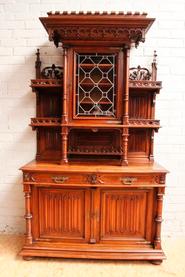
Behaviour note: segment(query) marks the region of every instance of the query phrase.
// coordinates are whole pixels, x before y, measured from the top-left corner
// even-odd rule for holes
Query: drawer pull
[[[52,180],[56,183],[63,183],[69,179],[69,177],[65,176],[56,176],[52,177]]]
[[[124,178],[120,178],[121,182],[125,185],[132,185],[133,183],[133,182],[137,181],[137,178],[133,177],[122,177]]]

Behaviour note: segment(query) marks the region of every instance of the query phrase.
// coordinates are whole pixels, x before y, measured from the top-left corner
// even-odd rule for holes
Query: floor
[[[23,236],[4,235],[0,235],[0,276],[3,277],[51,277],[104,277],[128,277],[132,276],[137,277],[159,277],[172,276],[185,277],[185,239],[167,239],[163,241],[163,248],[167,256],[167,260],[163,262],[160,266],[153,265],[148,262],[144,262],[104,261],[81,260],[46,258],[36,258],[31,261],[25,261],[17,255],[23,244]]]

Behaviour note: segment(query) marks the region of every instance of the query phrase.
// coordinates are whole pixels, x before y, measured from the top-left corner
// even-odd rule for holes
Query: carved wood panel
[[[61,107],[62,107],[61,102],[61,95],[57,92],[52,92],[52,96],[50,91],[47,91],[49,92],[39,94],[38,97],[39,104],[37,117],[61,117],[62,112]]]
[[[53,128],[47,127],[49,128],[44,128],[40,127],[37,132],[37,140],[38,138],[37,145],[37,159],[40,160],[49,160],[47,159],[54,160],[60,159],[61,140],[60,129],[61,128]]]
[[[152,197],[152,190],[143,189],[141,190],[133,190],[128,190],[121,191],[117,190],[103,190],[101,193],[101,240],[114,240],[123,241],[128,239],[131,240],[151,240],[151,224],[152,216],[151,218],[153,204]],[[149,210],[149,206],[152,208]],[[150,218],[148,217],[150,212]]]
[[[130,95],[129,108],[129,116],[130,118],[143,119],[147,119],[151,118],[151,104],[152,98],[151,100],[151,95],[143,94],[135,95],[137,94],[132,94]]]
[[[137,157],[149,157],[150,145],[150,140],[151,130],[141,129],[135,129],[134,128],[129,130],[129,134],[128,151],[129,152],[128,155],[130,159],[132,156],[136,158]]]
[[[41,188],[39,191],[39,206],[38,208],[39,218],[40,238],[59,238],[65,240],[83,240],[87,239],[88,233],[86,222],[88,211],[88,191],[84,191],[83,189],[74,190],[66,189],[52,189]]]

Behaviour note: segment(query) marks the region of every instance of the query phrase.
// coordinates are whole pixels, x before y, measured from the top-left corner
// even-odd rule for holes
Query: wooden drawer
[[[59,184],[82,184],[84,183],[84,179],[82,175],[81,174],[67,173],[65,172],[64,174],[63,172],[59,173],[53,173],[55,172],[47,173],[41,173],[43,172],[38,173],[32,172],[34,173],[24,173],[24,181],[32,182],[36,183],[40,183]],[[26,179],[25,177],[26,175]]]
[[[68,185],[72,185],[76,186],[80,185],[101,187],[105,186],[109,187],[113,187],[118,186],[116,187],[145,186],[158,186],[163,183],[160,182],[161,175],[149,174],[151,175],[145,174],[137,174],[105,173],[79,173],[81,172],[76,173],[62,172],[58,173],[50,172],[52,173],[33,172],[28,173],[24,173],[24,182],[35,183],[45,184]]]

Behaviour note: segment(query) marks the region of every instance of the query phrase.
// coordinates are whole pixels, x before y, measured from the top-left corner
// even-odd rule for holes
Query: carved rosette
[[[90,174],[86,176],[87,182],[94,185],[95,184],[102,184],[105,182],[100,178],[102,177],[96,174]]]

